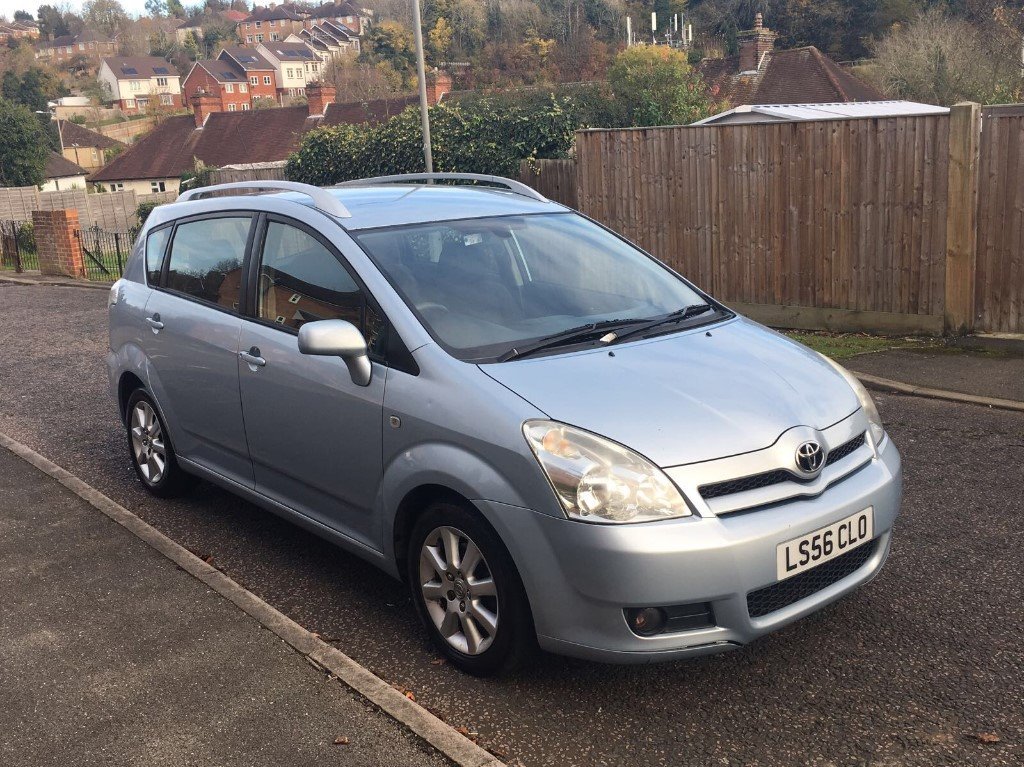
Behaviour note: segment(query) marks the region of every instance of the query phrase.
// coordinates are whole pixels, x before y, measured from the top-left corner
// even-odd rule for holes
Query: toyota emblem
[[[800,471],[808,475],[812,475],[818,472],[824,464],[825,454],[820,444],[814,441],[808,441],[801,444],[796,451],[796,464]]]

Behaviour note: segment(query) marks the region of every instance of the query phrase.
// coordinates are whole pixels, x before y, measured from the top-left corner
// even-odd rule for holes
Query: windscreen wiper
[[[609,341],[621,341],[644,333],[654,328],[665,325],[684,321],[707,312],[714,308],[708,303],[700,303],[687,306],[663,316],[632,328],[621,334],[617,334]]]
[[[615,327],[621,327],[639,324],[648,324],[647,320],[639,319],[615,319],[603,320],[571,328],[542,338],[531,343],[516,347],[510,349],[498,358],[498,362],[504,362],[524,357],[536,352],[555,347],[567,345],[592,338],[602,331]]]

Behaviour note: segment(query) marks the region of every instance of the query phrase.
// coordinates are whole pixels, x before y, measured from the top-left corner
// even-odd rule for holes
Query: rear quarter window
[[[145,247],[145,256],[147,279],[151,287],[159,284],[163,260],[171,232],[171,226],[152,231],[147,235]]]

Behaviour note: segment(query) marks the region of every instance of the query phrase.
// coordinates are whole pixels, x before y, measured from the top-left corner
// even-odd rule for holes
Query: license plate
[[[828,526],[819,529],[800,537],[778,545],[777,550],[777,578],[781,581],[835,558],[871,540],[873,536],[873,508],[869,507]]]

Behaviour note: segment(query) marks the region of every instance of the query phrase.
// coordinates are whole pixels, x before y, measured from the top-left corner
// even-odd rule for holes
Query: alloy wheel
[[[435,627],[450,646],[463,654],[478,655],[486,651],[494,641],[499,621],[497,588],[490,569],[479,547],[463,532],[451,526],[437,527],[426,536],[421,549],[419,567],[421,592],[429,615]]]
[[[131,420],[131,440],[134,458],[143,477],[151,484],[159,483],[164,475],[167,459],[161,425],[154,409],[148,402],[139,401],[133,409]]]

